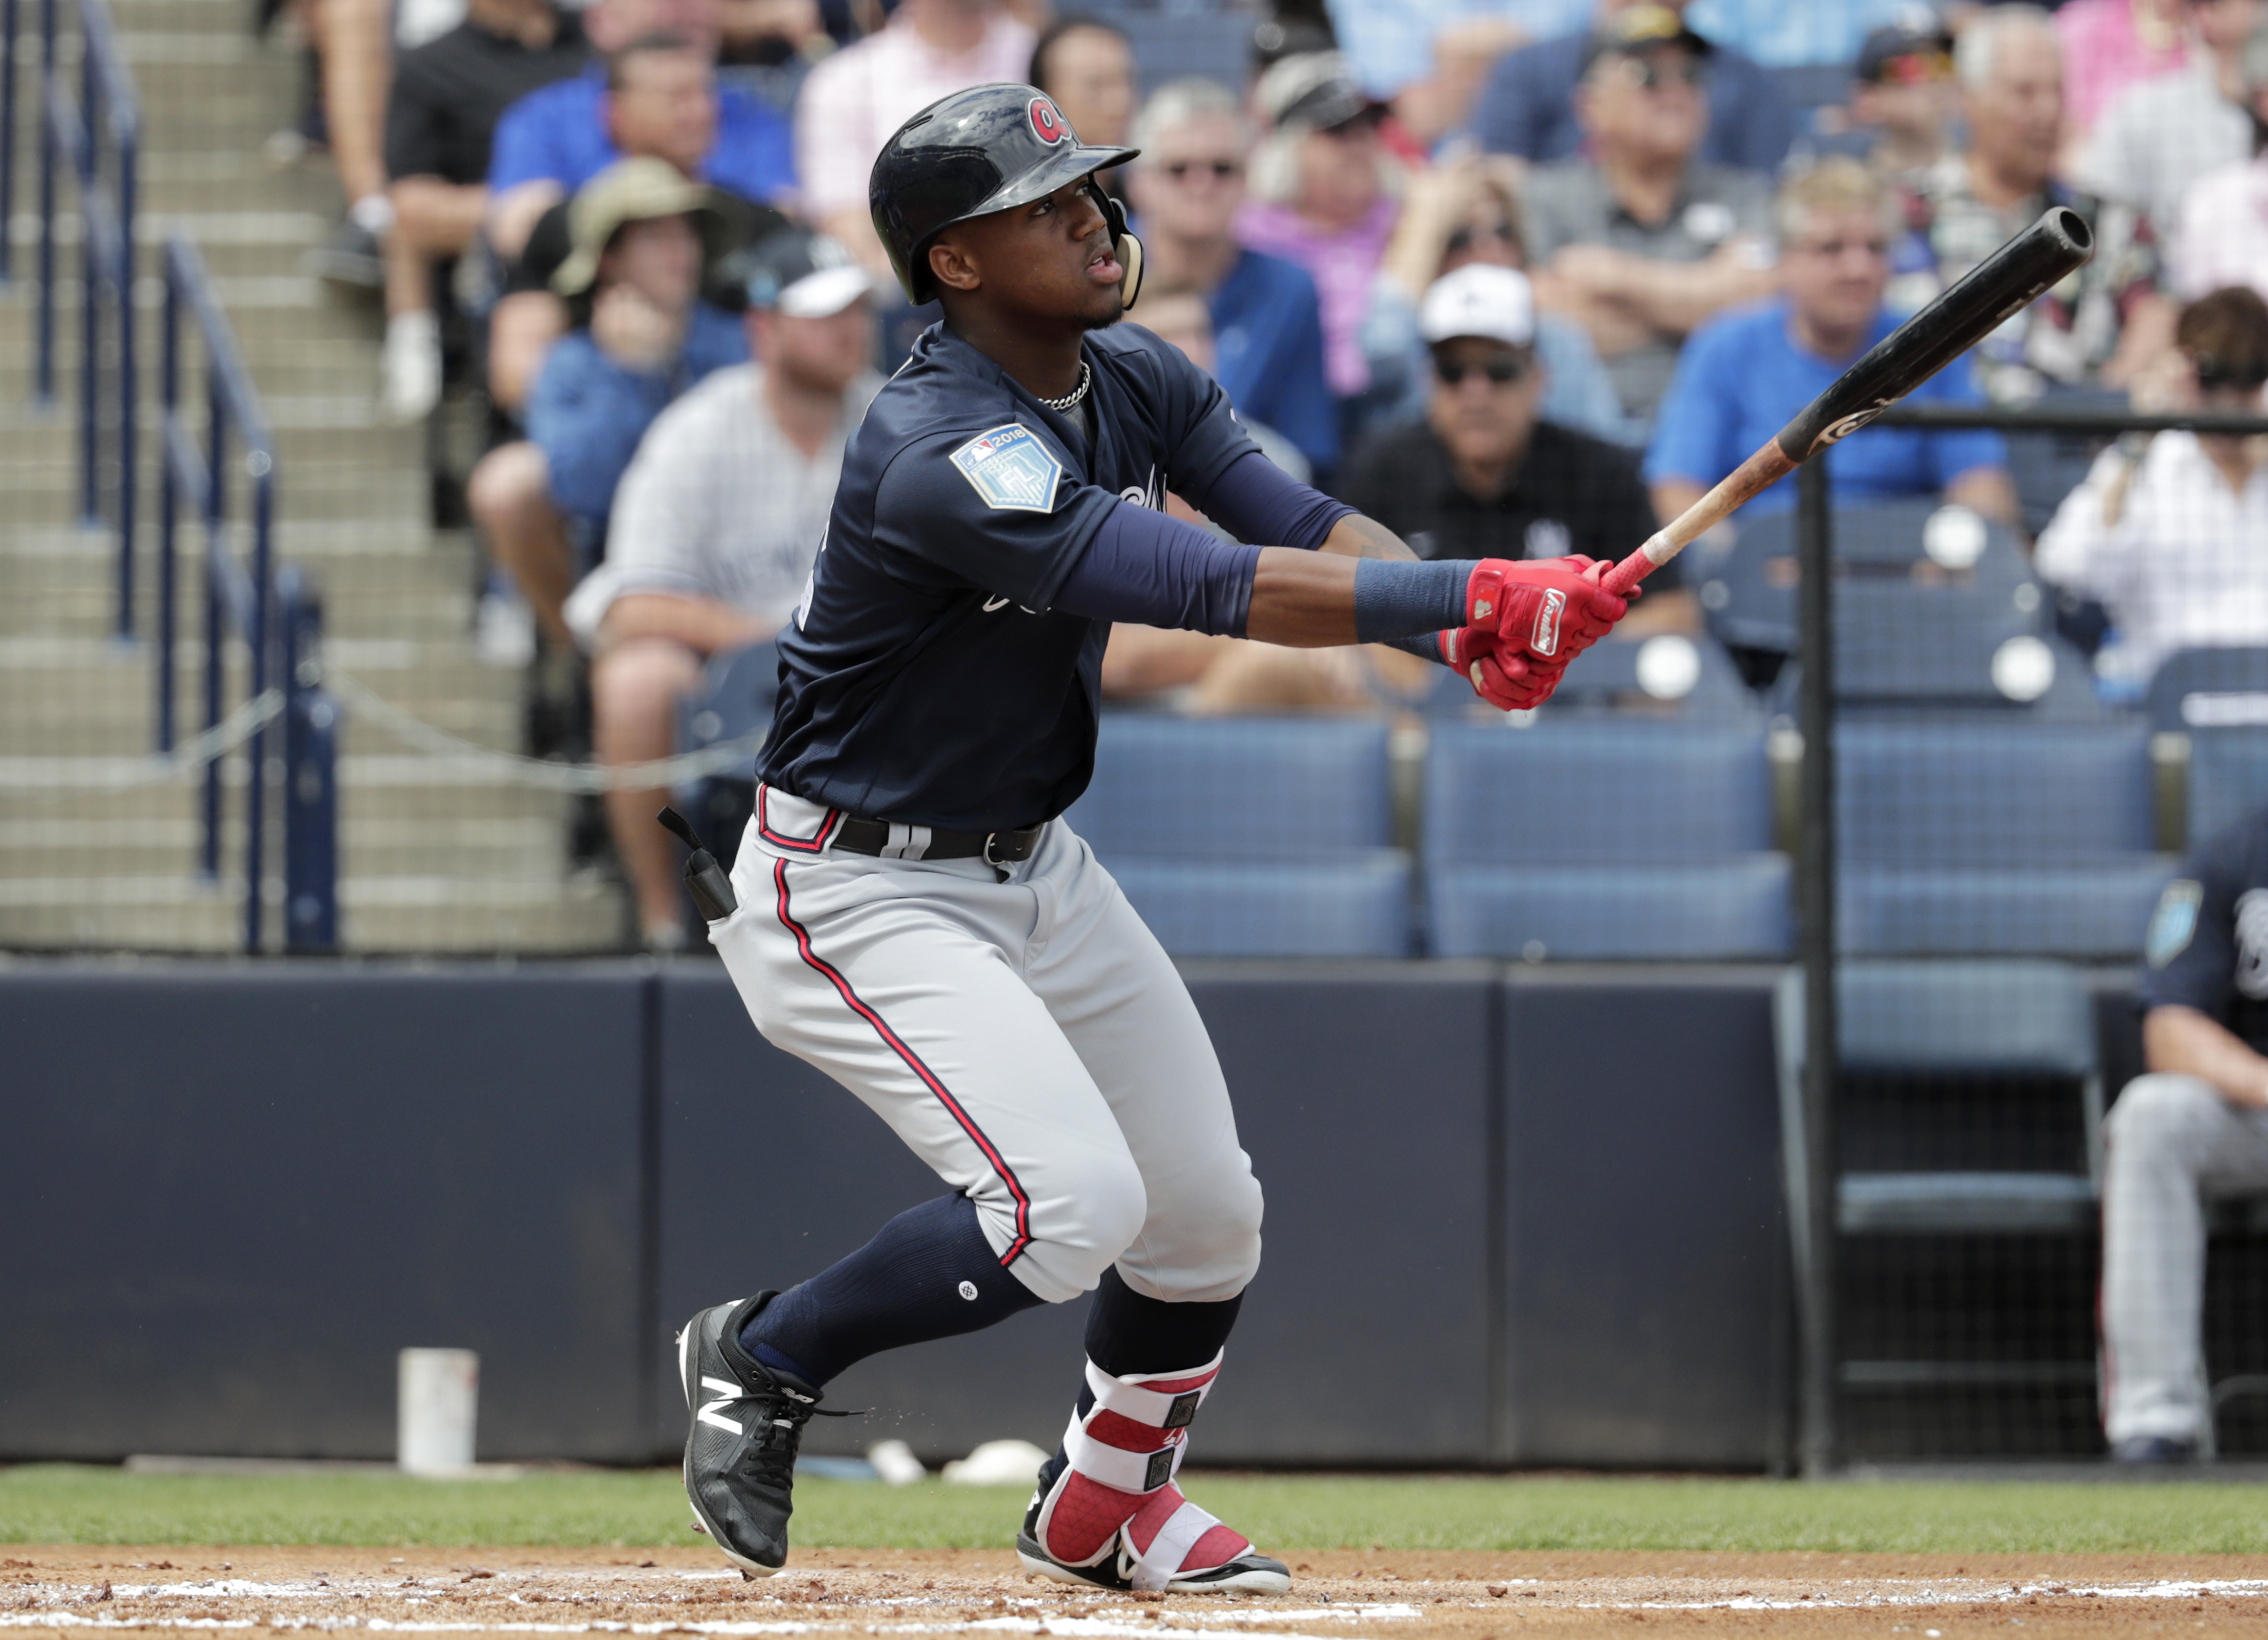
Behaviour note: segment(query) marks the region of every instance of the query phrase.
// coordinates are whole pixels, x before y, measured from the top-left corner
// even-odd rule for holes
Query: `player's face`
[[[1115,323],[1124,312],[1120,286],[1124,276],[1106,219],[1083,178],[1035,202],[961,223],[941,235],[932,253],[932,267],[944,289],[970,293],[1004,315],[1039,321],[1071,321],[1090,329]]]

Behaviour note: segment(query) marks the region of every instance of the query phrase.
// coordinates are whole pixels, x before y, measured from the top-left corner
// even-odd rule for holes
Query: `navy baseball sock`
[[[741,1343],[759,1362],[821,1386],[866,1356],[911,1343],[980,1330],[1042,1300],[1002,1266],[980,1227],[976,1207],[957,1194],[924,1203],[895,1217],[869,1243],[822,1272],[772,1298],[742,1330]]]
[[[1087,1356],[1102,1372],[1119,1377],[1202,1368],[1223,1348],[1240,1312],[1242,1294],[1221,1301],[1185,1303],[1158,1300],[1133,1291],[1114,1268],[1105,1271],[1092,1303],[1085,1339]]]

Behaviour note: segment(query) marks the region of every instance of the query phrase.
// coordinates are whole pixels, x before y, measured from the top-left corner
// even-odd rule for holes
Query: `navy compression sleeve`
[[[1052,607],[1077,616],[1243,636],[1260,548],[1221,541],[1205,531],[1141,506],[1123,503],[1111,509],[1052,601]]]
[[[1191,496],[1191,501],[1242,541],[1313,550],[1322,546],[1338,519],[1354,514],[1356,510],[1291,478],[1260,452],[1252,450],[1230,465],[1202,498]]]

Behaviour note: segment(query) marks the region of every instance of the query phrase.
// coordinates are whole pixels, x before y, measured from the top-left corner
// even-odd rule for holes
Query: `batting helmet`
[[[909,299],[922,304],[936,295],[926,253],[936,235],[953,224],[1037,201],[1066,184],[1136,157],[1138,149],[1082,144],[1050,97],[1028,85],[996,84],[970,88],[940,99],[909,119],[888,140],[870,173],[870,208],[874,224]],[[1141,246],[1128,230],[1123,208],[1098,185],[1094,187],[1126,271],[1122,285],[1123,302],[1131,306],[1141,278]]]

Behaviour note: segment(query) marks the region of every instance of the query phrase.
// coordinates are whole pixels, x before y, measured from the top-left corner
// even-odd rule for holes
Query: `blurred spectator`
[[[1649,423],[1686,334],[1721,308],[1764,296],[1778,284],[1770,248],[1771,203],[1769,185],[1756,175],[1697,157],[1705,111],[1698,85],[1711,48],[1666,8],[1646,5],[1618,12],[1598,37],[1575,96],[1576,114],[1589,143],[1590,157],[1536,167],[1528,180],[1528,261],[1540,304],[1580,321],[1603,358],[1626,415]]]
[[[2173,286],[2179,296],[2191,298],[2228,284],[2242,283],[2268,295],[2268,155],[2235,161],[2197,180],[2183,195],[2169,261]],[[2239,105],[2257,146],[2268,130],[2268,18],[2260,19],[2239,52],[2237,76]]]
[[[380,412],[390,421],[421,420],[438,403],[442,386],[442,357],[433,284],[439,266],[470,250],[485,211],[492,132],[505,108],[520,96],[578,71],[588,53],[577,15],[559,11],[549,0],[470,0],[463,24],[401,56],[387,113],[386,158],[394,224],[386,246],[387,321]]]
[[[1884,305],[1892,246],[1902,223],[1898,202],[1883,182],[1853,159],[1832,156],[1785,185],[1777,203],[1784,294],[1762,304],[1720,315],[1694,333],[1663,401],[1645,465],[1656,511],[1664,520],[1675,518],[1736,467],[1900,321]],[[1989,431],[1868,427],[1838,443],[1830,469],[1838,504],[1933,495],[2009,523],[2018,516],[2001,438]],[[1911,393],[1913,402],[1979,403],[1982,399],[1965,355]],[[1751,514],[1793,506],[1795,485],[1785,478],[1747,504]]]
[[[2248,160],[2252,150],[2252,123],[2247,114],[2242,60],[2245,44],[2262,12],[2260,0],[2191,0],[2187,6],[2202,50],[2186,67],[2132,84],[2111,102],[2080,151],[2073,173],[2080,187],[2146,213],[2161,244],[2170,244],[2176,230],[2182,195],[2191,185],[2209,173]]]
[[[1303,267],[1313,278],[1320,296],[1327,379],[1341,401],[1351,401],[1370,386],[1359,335],[1372,283],[1395,221],[1400,169],[1378,136],[1380,108],[1360,88],[1344,55],[1332,51],[1285,58],[1270,68],[1259,82],[1255,96],[1271,129],[1254,158],[1251,202],[1237,215],[1237,232],[1245,244]]]
[[[379,289],[387,279],[382,248],[393,224],[385,156],[385,134],[394,54],[393,0],[315,0],[308,11],[310,33],[320,71],[321,121],[334,167],[348,204],[347,217],[328,239],[303,260],[306,270],[345,290],[364,292]]]
[[[2099,673],[2121,694],[2139,694],[2165,657],[2187,646],[2268,645],[2268,439],[2167,432],[2123,440],[2098,458],[2086,482],[2066,499],[2037,544],[2036,569],[2051,583],[2102,601],[2114,623],[2111,638],[2095,658]],[[2176,347],[2159,396],[2167,408],[2261,412],[2268,370],[2268,305],[2250,288],[2235,286],[2211,293],[2185,306],[2176,326]]]
[[[1617,49],[1646,40],[1681,38],[1695,42],[1692,51],[1707,58],[1705,76],[1697,65],[1691,71],[1706,90],[1706,129],[1699,158],[1712,163],[1770,173],[1780,165],[1794,136],[1794,116],[1768,71],[1734,49],[1712,50],[1682,26],[1681,6],[1655,0],[1599,0],[1596,26],[1515,51],[1496,63],[1472,114],[1471,129],[1486,150],[1540,162],[1567,159],[1581,151],[1588,131],[1577,117],[1580,88],[1597,56],[1602,38],[1618,42]]]
[[[621,160],[577,194],[571,210],[574,251],[552,280],[575,312],[577,327],[551,349],[527,404],[528,440],[500,446],[483,458],[469,477],[468,499],[494,555],[512,574],[542,630],[558,643],[572,643],[562,610],[581,559],[595,547],[617,483],[646,428],[668,403],[712,371],[746,359],[746,340],[737,321],[699,298],[706,256],[713,258],[727,232],[718,195],[656,158]]]
[[[776,111],[735,88],[718,88],[714,67],[719,29],[718,0],[600,0],[586,11],[586,31],[607,59],[605,66],[540,90],[512,106],[497,125],[490,174],[489,239],[506,261],[517,259],[541,214],[628,153],[682,151],[694,158],[688,173],[748,200],[775,204],[791,200],[796,180],[789,125]]]
[[[2068,205],[2086,217],[2095,233],[2095,254],[2080,270],[1988,337],[1977,351],[1981,386],[1993,402],[2024,402],[2055,386],[2123,388],[2139,366],[2165,349],[2171,311],[2156,292],[2157,255],[2146,222],[2132,210],[2073,193],[2051,179],[2063,107],[2059,48],[2051,18],[2035,5],[1998,5],[1977,15],[1955,42],[1955,70],[1970,140],[1968,152],[1947,156],[1926,178],[1912,217],[1931,271],[1899,284],[1902,300],[1916,305],[1957,279],[2053,204]]]
[[[1338,44],[1356,68],[1366,92],[1381,103],[1397,103],[1408,92],[1442,73],[1445,63],[1482,50],[1488,54],[1484,62],[1518,46],[1575,32],[1587,26],[1594,0],[1330,0],[1328,9]]]
[[[911,114],[953,92],[982,84],[1020,81],[1029,67],[1036,33],[995,0],[902,0],[887,26],[821,63],[805,83],[796,119],[805,206],[810,220],[850,247],[880,277],[893,276],[869,216],[868,174],[887,138]]]
[[[612,142],[624,157],[662,160],[688,178],[696,177],[717,146],[718,99],[710,93],[710,70],[699,57],[661,37],[634,41],[616,55],[608,75],[619,86],[608,97],[608,114]],[[489,317],[488,382],[491,401],[509,415],[519,416],[548,350],[567,328],[567,310],[552,280],[571,253],[569,202],[563,199],[547,208],[526,232],[519,254],[507,270],[501,296]],[[749,205],[735,192],[720,202],[733,235],[727,249],[746,243],[786,219],[770,207]]]
[[[1377,401],[1391,400],[1371,419],[1373,428],[1412,420],[1423,414],[1432,383],[1432,358],[1419,328],[1418,302],[1437,279],[1473,263],[1521,269],[1526,263],[1516,163],[1499,156],[1468,155],[1414,177],[1373,290],[1362,335]],[[1639,442],[1641,430],[1627,418],[1586,330],[1562,314],[1538,313],[1535,344],[1544,383],[1539,414],[1549,422],[1621,444]]]
[[[1145,287],[1158,293],[1184,289],[1206,297],[1215,350],[1214,373],[1239,415],[1274,427],[1297,447],[1313,469],[1326,472],[1336,464],[1340,448],[1336,414],[1324,373],[1322,313],[1314,279],[1299,265],[1246,247],[1231,228],[1245,196],[1246,158],[1252,149],[1252,129],[1237,96],[1211,79],[1186,78],[1161,86],[1145,106],[1131,135],[1142,154],[1127,167],[1127,188],[1145,246]]]
[[[1445,559],[1550,557],[1575,553],[1616,560],[1643,542],[1656,528],[1634,453],[1540,418],[1545,373],[1535,349],[1535,313],[1528,280],[1513,269],[1476,263],[1439,280],[1425,295],[1420,329],[1431,350],[1433,379],[1424,417],[1374,435],[1354,451],[1336,489],[1341,499],[1394,530],[1422,557]],[[1670,565],[1651,577],[1645,611],[1653,616],[1675,583]]]
[[[1885,27],[1869,35],[1859,52],[1848,116],[1852,130],[1869,139],[1867,162],[1879,174],[1904,188],[1918,188],[1920,180],[1948,151],[1955,112],[1950,37],[1940,33]]]
[[[2186,59],[2185,0],[2068,0],[2055,11],[2054,26],[2061,44],[2064,70],[2064,118],[2071,136],[2083,139],[2120,92],[2137,82],[2179,69]]]
[[[770,639],[790,621],[806,582],[831,509],[847,437],[882,382],[871,365],[874,342],[870,275],[837,243],[791,229],[769,237],[754,255],[746,332],[754,364],[718,370],[657,416],[622,480],[612,510],[607,560],[578,585],[565,607],[568,623],[593,656],[591,681],[596,754],[607,765],[656,761],[672,752],[676,702],[699,686],[706,657]],[[615,790],[606,799],[617,850],[630,880],[646,945],[666,946],[682,943],[674,847],[652,819],[662,791]]]
[[[1853,60],[1869,33],[1895,25],[1911,26],[1933,10],[1920,0],[1696,0],[1687,10],[1690,24],[1710,40],[1772,68],[1842,63]]]
[[[2105,1122],[2102,1276],[2099,1307],[2105,1431],[2113,1461],[2132,1464],[2185,1463],[2210,1452],[2213,1414],[2201,1339],[2206,1259],[2206,1200],[2257,1192],[2268,1184],[2268,811],[2254,813],[2196,847],[2163,892],[2147,927],[2140,992],[2145,1074],[2123,1088]]]
[[[825,28],[818,0],[721,0],[721,35],[718,57],[719,83],[744,90],[791,119],[802,85],[814,63],[834,48]]]
[[[1137,68],[1131,47],[1123,33],[1112,24],[1073,12],[1061,17],[1037,37],[1025,79],[1051,97],[1082,143],[1099,145],[1124,146],[1138,99]]]

